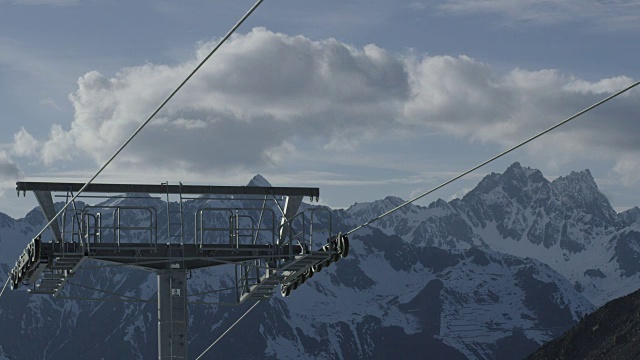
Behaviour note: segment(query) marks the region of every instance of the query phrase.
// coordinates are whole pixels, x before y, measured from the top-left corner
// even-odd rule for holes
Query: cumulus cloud
[[[443,0],[438,3],[438,7],[444,11],[456,14],[473,14],[477,13],[494,14],[501,16],[509,22],[528,23],[540,25],[568,22],[587,21],[608,29],[637,28],[640,17],[640,3],[634,0],[619,0],[613,1],[591,0],[570,0],[558,1],[536,0]]]
[[[592,82],[548,69],[534,71],[514,69],[506,73],[496,73],[489,65],[465,56],[436,56],[394,55],[374,45],[357,48],[333,39],[314,41],[302,36],[290,36],[258,28],[245,35],[236,36],[212,59],[119,157],[116,166],[136,168],[141,171],[152,168],[177,169],[193,173],[269,164],[279,166],[307,151],[357,151],[361,143],[374,143],[381,137],[437,130],[474,141],[510,146],[576,112],[631,83],[632,79],[622,76]],[[56,124],[44,144],[40,159],[49,166],[73,156],[85,156],[102,165],[212,47],[212,42],[199,45],[195,58],[172,66],[149,64],[125,69],[110,77],[91,71],[78,79],[78,90],[69,97],[75,109],[75,117],[68,130]],[[615,158],[620,154],[640,151],[638,135],[639,91],[634,91],[579,120],[581,125],[562,129],[531,147],[531,153],[561,162],[584,156],[585,149],[596,149],[604,156]],[[31,140],[25,130],[16,135],[16,148],[25,149]],[[620,164],[620,172],[634,167],[629,164]]]
[[[38,154],[39,150],[38,142],[23,126],[20,131],[14,135],[14,142],[12,148],[14,154],[18,156],[33,156]]]
[[[409,93],[408,77],[402,60],[373,45],[358,49],[334,40],[313,41],[301,36],[292,37],[257,28],[246,35],[233,38],[193,79],[158,116],[122,156],[121,161],[134,166],[154,165],[172,167],[179,165],[192,169],[256,164],[268,159],[278,163],[284,150],[290,152],[296,141],[315,142],[321,146],[339,136],[358,135],[392,126],[391,122]],[[196,59],[174,66],[148,64],[123,70],[111,78],[90,71],[78,80],[78,89],[70,98],[75,109],[75,117],[70,129],[64,131],[55,126],[44,147],[43,158],[48,165],[67,157],[72,145],[79,154],[87,154],[100,163],[107,159],[186,75],[214,44],[206,42],[199,47]]]

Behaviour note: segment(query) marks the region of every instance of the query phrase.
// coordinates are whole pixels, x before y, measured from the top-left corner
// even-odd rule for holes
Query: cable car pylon
[[[282,295],[287,296],[304,283],[316,272],[348,255],[348,239],[340,234],[332,234],[331,220],[326,228],[312,230],[315,212],[325,210],[330,218],[332,213],[322,208],[313,208],[306,212],[298,212],[303,197],[319,198],[319,189],[294,187],[208,186],[171,185],[165,183],[158,185],[110,184],[90,184],[83,192],[99,194],[90,197],[108,199],[117,194],[126,201],[87,205],[76,204],[54,222],[58,231],[52,231],[50,240],[45,242],[41,235],[29,243],[11,271],[10,285],[13,290],[25,286],[31,294],[59,296],[69,279],[83,269],[84,262],[91,260],[124,265],[156,273],[158,280],[158,359],[188,359],[188,273],[194,270],[229,264],[235,266],[235,300],[220,305],[237,305],[249,301],[269,300],[280,285]],[[52,193],[66,198],[84,184],[32,182],[17,182],[18,193],[34,192],[45,217],[49,222],[55,213]],[[167,210],[145,205],[128,206],[127,198],[139,198],[141,193],[167,195]],[[183,232],[172,233],[170,223],[182,229],[194,229],[191,240],[187,243]],[[268,199],[284,204],[280,213],[266,206]],[[262,201],[263,207],[251,206],[254,201]],[[180,203],[170,202],[171,196],[176,197]]]

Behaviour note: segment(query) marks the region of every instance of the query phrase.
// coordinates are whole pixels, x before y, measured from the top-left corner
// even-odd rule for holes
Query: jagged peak
[[[438,198],[438,199],[430,204],[429,204],[428,208],[431,209],[438,208],[447,209],[451,209],[451,205],[447,202],[444,200],[440,198]]]
[[[524,173],[524,169],[523,168],[519,162],[515,162],[509,166],[506,170],[504,174],[513,173]]]
[[[387,196],[381,201],[387,202],[393,204],[397,206],[402,204],[405,202],[402,198],[395,196]]]
[[[568,175],[559,177],[551,183],[553,188],[561,195],[566,198],[575,199],[580,198],[583,202],[589,199],[596,199],[608,202],[605,195],[601,193],[591,173],[587,168],[586,170],[575,172],[577,171],[573,171]]]
[[[405,202],[402,198],[394,196],[388,196],[383,199],[376,200],[372,202],[355,203],[346,210],[352,213],[361,211],[367,209],[367,211],[371,211],[382,213],[381,211],[386,211],[398,206]]]
[[[558,185],[559,184],[566,184],[571,186],[580,185],[587,185],[593,187],[597,189],[598,187],[589,169],[587,169],[580,171],[573,171],[568,175],[559,177],[551,183]]]
[[[557,193],[566,201],[575,207],[581,209],[606,221],[607,223],[615,225],[622,221],[611,205],[608,199],[599,189],[590,171],[586,169],[578,172],[572,171],[569,175],[557,178],[552,182],[552,186]]]
[[[521,190],[532,185],[545,184],[549,183],[540,170],[522,166],[519,162],[515,162],[507,168],[503,174],[497,173],[492,173],[484,177],[477,186],[463,197],[463,202],[478,195],[486,194],[497,188],[501,188],[509,193],[510,196],[521,192]]]
[[[262,175],[258,174],[251,179],[247,185],[247,186],[254,187],[272,187],[272,186],[269,181],[266,180]]]
[[[624,224],[628,226],[635,223],[640,222],[640,208],[636,206],[621,212],[618,214],[620,219],[622,220]]]
[[[523,167],[519,162],[515,162],[511,165],[510,165],[501,177],[502,178],[519,178],[528,182],[538,183],[547,181],[544,177],[541,171],[537,169],[533,169],[529,167]]]

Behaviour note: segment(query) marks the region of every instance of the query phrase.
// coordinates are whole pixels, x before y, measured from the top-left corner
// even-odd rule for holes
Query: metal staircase
[[[34,288],[28,290],[29,293],[34,294],[48,294],[57,296],[63,288],[68,279],[74,276],[76,270],[86,258],[83,254],[73,253],[62,254],[60,253],[54,253],[54,255],[52,263],[46,266],[51,272],[42,272],[39,281],[34,282]]]

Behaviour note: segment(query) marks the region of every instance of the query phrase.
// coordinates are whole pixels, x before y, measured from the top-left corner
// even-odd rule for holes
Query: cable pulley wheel
[[[349,253],[349,240],[347,236],[345,235],[346,236],[341,236],[340,241],[340,248],[341,246],[340,256],[343,258],[347,257]]]

